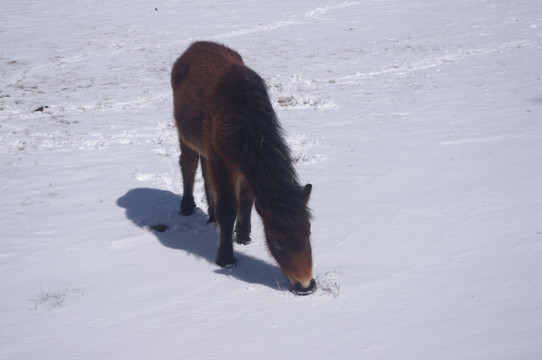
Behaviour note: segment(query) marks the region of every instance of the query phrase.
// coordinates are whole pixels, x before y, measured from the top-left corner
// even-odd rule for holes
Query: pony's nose
[[[314,279],[311,279],[310,283],[309,283],[308,287],[304,287],[298,280],[295,284],[294,287],[295,292],[299,295],[308,295],[312,293],[316,290],[316,283]]]

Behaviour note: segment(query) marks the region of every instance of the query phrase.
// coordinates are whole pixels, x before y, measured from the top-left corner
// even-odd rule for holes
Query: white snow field
[[[242,1],[149,1],[22,0],[1,2],[0,15],[0,359],[468,359],[542,359],[542,4],[539,0],[509,1],[488,0]],[[302,182],[312,184],[314,273],[320,289],[309,297],[296,296],[266,248],[261,222],[255,214],[251,245],[235,245],[238,267],[222,270],[214,264],[219,234],[202,209],[190,218],[179,216],[181,185],[169,76],[171,65],[191,42],[202,39],[224,43],[240,52],[247,64],[266,79],[275,109],[287,132]],[[206,210],[202,180],[197,178],[197,206]],[[163,233],[151,228],[158,223],[170,227]]]

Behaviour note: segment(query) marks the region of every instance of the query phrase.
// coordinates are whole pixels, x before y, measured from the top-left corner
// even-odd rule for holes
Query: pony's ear
[[[305,204],[307,204],[309,200],[312,190],[312,184],[308,184],[304,186],[302,190],[305,198]]]

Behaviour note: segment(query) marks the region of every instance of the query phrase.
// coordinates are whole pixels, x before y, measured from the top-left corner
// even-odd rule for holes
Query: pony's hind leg
[[[250,235],[251,231],[251,214],[254,200],[250,195],[245,183],[243,182],[239,184],[239,207],[237,217],[237,221],[235,227],[235,241],[239,244],[248,245],[251,241]]]
[[[204,185],[207,203],[208,205],[208,217],[209,215],[208,223],[212,223],[215,222],[215,207],[214,203],[213,196],[211,193],[210,183],[208,178],[207,167],[206,163],[207,163],[206,159],[202,156],[200,156],[202,173],[204,180]]]
[[[180,164],[183,181],[183,195],[181,201],[180,212],[182,216],[187,216],[192,215],[195,207],[195,203],[193,193],[194,181],[199,159],[199,154],[190,148],[181,141],[181,147]]]

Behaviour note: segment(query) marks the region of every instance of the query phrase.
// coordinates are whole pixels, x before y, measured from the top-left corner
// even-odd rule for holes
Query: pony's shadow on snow
[[[129,191],[117,200],[117,205],[125,209],[127,218],[140,227],[152,232],[163,245],[170,248],[184,251],[196,257],[204,260],[215,265],[219,235],[218,228],[213,224],[207,224],[207,215],[198,208],[193,215],[186,217],[181,216],[179,212],[181,197],[169,191],[146,188],[137,188]],[[240,250],[242,246],[235,246],[235,255],[238,260],[237,267],[222,269],[217,266],[215,273],[227,275],[252,284],[260,284],[278,290],[287,290],[289,285],[279,268],[262,260],[243,254]]]

